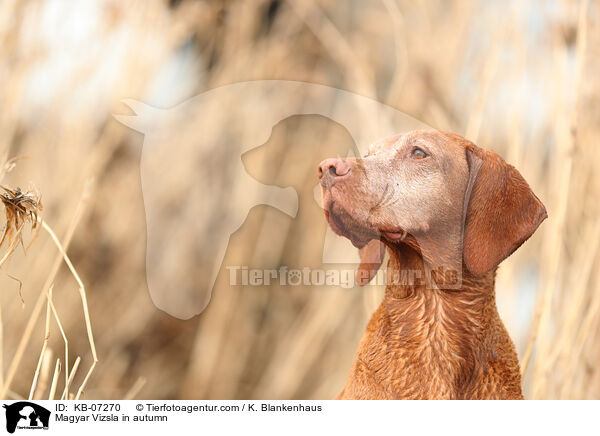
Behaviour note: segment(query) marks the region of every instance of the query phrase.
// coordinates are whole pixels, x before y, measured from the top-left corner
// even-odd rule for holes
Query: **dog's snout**
[[[320,181],[328,180],[332,181],[337,178],[342,177],[350,173],[351,169],[350,164],[346,160],[339,158],[332,158],[324,160],[320,164],[318,169],[318,173]]]

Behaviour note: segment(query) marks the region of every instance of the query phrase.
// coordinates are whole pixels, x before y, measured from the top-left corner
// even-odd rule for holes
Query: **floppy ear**
[[[356,272],[356,282],[361,286],[363,286],[370,282],[377,272],[382,262],[385,254],[385,246],[380,239],[373,239],[366,244],[366,245],[359,249],[360,259],[360,264]]]
[[[482,150],[476,147],[467,147],[466,152],[469,169],[469,180],[465,196],[465,221],[463,242],[464,262],[469,271],[475,275],[483,275],[491,270],[512,253],[532,235],[547,215],[545,207],[532,191],[519,172],[494,153]]]

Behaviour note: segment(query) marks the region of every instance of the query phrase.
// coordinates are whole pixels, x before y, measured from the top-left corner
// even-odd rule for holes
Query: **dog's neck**
[[[495,269],[483,276],[475,277],[463,265],[461,273],[438,267],[431,267],[426,265],[420,253],[412,247],[405,244],[388,246],[389,259],[387,273],[386,297],[395,300],[421,296],[429,291],[436,291],[435,294],[447,294],[447,298],[457,298],[462,301],[469,301],[473,303],[479,299],[494,300]]]
[[[384,323],[387,351],[395,361],[397,374],[390,376],[394,379],[410,381],[419,380],[432,380],[440,385],[436,387],[428,386],[423,392],[438,391],[441,397],[459,398],[461,394],[453,389],[466,383],[452,384],[458,380],[469,380],[485,365],[486,357],[495,352],[490,325],[499,320],[495,302],[494,283],[495,270],[482,277],[474,277],[467,271],[463,269],[461,286],[454,289],[433,289],[418,280],[413,283],[388,283],[383,303],[380,308]],[[425,273],[422,256],[409,246],[401,245],[389,247],[390,259],[388,266],[388,282],[391,274],[407,271],[414,276]],[[408,387],[399,387],[402,392]]]

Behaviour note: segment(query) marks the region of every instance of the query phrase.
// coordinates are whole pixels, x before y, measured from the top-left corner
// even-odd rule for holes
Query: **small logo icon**
[[[9,433],[14,433],[16,429],[42,429],[47,430],[49,426],[49,422],[51,413],[48,409],[34,403],[25,401],[21,401],[8,405],[2,405],[6,410],[6,428]]]

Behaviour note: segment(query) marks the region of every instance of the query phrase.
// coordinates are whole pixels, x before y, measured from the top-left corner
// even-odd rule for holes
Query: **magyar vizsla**
[[[416,131],[383,140],[372,144],[366,157],[354,159],[327,159],[320,164],[319,173],[326,218],[335,232],[348,238],[360,250],[361,262],[357,272],[357,281],[362,285],[370,281],[377,272],[387,246],[389,258],[384,300],[369,322],[345,387],[336,398],[343,399],[522,399],[520,370],[515,348],[498,314],[495,301],[494,282],[497,265],[528,239],[547,216],[545,208],[516,169],[503,161],[497,154],[482,149],[456,134],[434,131]]]

